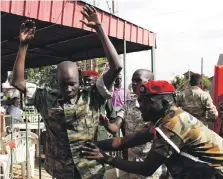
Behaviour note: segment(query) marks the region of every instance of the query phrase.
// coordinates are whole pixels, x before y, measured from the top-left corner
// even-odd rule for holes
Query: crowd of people
[[[214,122],[218,115],[218,111],[213,103],[210,94],[203,90],[202,76],[198,74],[191,75],[190,86],[176,96],[176,90],[171,83],[163,80],[155,80],[152,72],[147,69],[137,69],[132,76],[133,97],[122,88],[122,78],[120,74],[122,67],[117,52],[104,31],[96,11],[93,7],[85,6],[81,12],[86,20],[82,21],[85,25],[94,29],[103,46],[109,65],[109,70],[100,76],[96,71],[86,71],[80,72],[75,62],[69,61],[64,61],[57,65],[56,81],[59,87],[59,93],[57,89],[39,88],[24,80],[24,71],[25,59],[29,42],[35,37],[35,23],[29,20],[21,25],[20,34],[20,44],[18,54],[13,68],[12,85],[25,95],[26,103],[34,106],[42,116],[46,129],[46,149],[45,170],[55,179],[101,179],[105,177],[106,170],[105,163],[121,170],[120,178],[138,179],[147,178],[199,179],[214,179],[223,178],[222,172],[223,158],[223,138],[208,128],[208,122]],[[123,155],[119,158],[106,154],[110,151],[123,151]],[[115,136],[121,129],[123,137]],[[109,140],[107,132],[111,133],[114,137]],[[219,113],[222,114],[222,102],[221,109]]]

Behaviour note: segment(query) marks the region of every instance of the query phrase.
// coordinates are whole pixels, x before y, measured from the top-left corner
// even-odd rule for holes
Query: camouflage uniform
[[[210,179],[215,178],[216,173],[222,170],[223,160],[223,139],[213,131],[207,128],[204,124],[188,113],[180,109],[181,108],[172,107],[168,112],[166,116],[158,121],[155,125],[155,130],[150,130],[154,135],[154,142],[152,148],[152,150],[158,153],[166,158],[165,163],[169,171],[174,179]]]
[[[141,116],[141,113],[139,109],[139,105],[136,97],[135,97],[131,100],[127,101],[127,105],[125,107],[125,114],[124,129],[125,135],[127,135],[131,133],[133,133],[140,130],[146,126],[146,124],[143,120]],[[147,156],[147,154],[151,148],[151,143],[149,142],[146,144],[142,145],[134,147],[135,148],[128,149],[128,160],[131,161],[144,161]],[[135,179],[157,179],[161,178],[161,175],[166,176],[167,170],[165,166],[162,166],[150,177],[141,176],[133,174],[128,173],[124,173],[123,176],[123,178]],[[121,116],[121,114],[120,113],[116,114]]]
[[[218,109],[219,115],[221,122],[221,136],[223,133],[223,94],[219,97],[218,102]]]
[[[27,83],[26,86],[26,99],[28,104],[33,104],[41,115],[43,117],[46,128],[46,152],[45,167],[47,172],[52,175],[53,178],[60,179],[102,179],[104,175],[104,167],[95,161],[89,161],[81,157],[80,150],[86,141],[95,141],[105,139],[104,137],[100,138],[106,134],[105,128],[98,126],[99,118],[99,114],[105,111],[105,105],[106,99],[111,97],[107,93],[106,87],[104,86],[103,77],[100,77],[93,89],[93,90],[84,95],[82,93],[76,98],[71,100],[71,104],[63,104],[63,100],[59,98],[58,92],[54,90],[37,88],[31,84]],[[111,111],[108,111],[112,118],[115,117]]]
[[[177,95],[177,106],[181,107],[181,108],[194,116],[204,123],[204,125],[208,125],[208,122],[214,122],[214,121],[218,115],[218,113],[215,106],[209,93],[204,91],[200,88],[195,86],[192,86],[185,89],[185,90]]]

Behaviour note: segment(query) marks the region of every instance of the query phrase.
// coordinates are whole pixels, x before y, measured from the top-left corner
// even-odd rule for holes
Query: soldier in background
[[[221,126],[220,135],[223,136],[223,94],[219,96],[218,101],[218,110],[221,123]]]
[[[95,86],[98,79],[98,72],[97,72],[93,70],[86,70],[82,72],[83,82],[83,89],[82,87],[83,98],[87,97],[88,95],[88,93],[95,93]],[[112,123],[116,120],[116,112],[112,105],[112,99],[110,98],[109,100],[108,98],[104,106],[104,109],[106,113],[107,118],[109,118],[109,122]],[[99,132],[100,130],[100,136],[98,136],[98,140],[104,140],[114,135],[111,135],[112,133],[109,134],[105,128],[100,125],[98,127]]]
[[[133,73],[132,80],[132,87],[134,95],[131,100],[127,100],[125,106],[122,108],[125,110],[120,110],[117,114],[117,118],[115,123],[110,123],[108,118],[103,118],[103,122],[101,118],[101,122],[100,124],[104,126],[108,131],[112,133],[117,133],[121,128],[124,136],[139,131],[143,128],[147,127],[152,124],[147,124],[147,122],[143,121],[142,117],[142,113],[140,112],[139,107],[138,99],[136,94],[137,88],[137,86],[143,83],[154,79],[154,75],[153,74],[150,70],[144,69],[138,69]],[[147,154],[151,147],[151,143],[149,142],[146,144],[134,147],[124,151],[124,158],[125,160],[134,161],[142,161],[146,158]],[[146,177],[128,173],[122,172],[120,174],[120,178],[139,179],[146,179],[144,178],[153,179],[168,178],[168,174],[167,170],[165,166],[162,166],[155,172],[153,176],[149,177]]]
[[[60,96],[54,89],[42,88],[36,87],[25,82],[24,77],[24,70],[26,53],[30,40],[34,38],[35,26],[34,22],[28,21],[22,24],[20,32],[20,42],[19,51],[14,66],[13,70],[12,85],[25,94],[27,103],[35,106],[43,118],[46,129],[46,138],[47,144],[46,149],[45,169],[53,178],[60,179],[100,179],[104,178],[105,167],[96,161],[88,161],[80,155],[80,148],[88,141],[98,142],[98,136],[101,136],[98,127],[100,113],[105,113],[104,106],[107,100],[111,98],[111,94],[108,92],[116,78],[122,69],[118,54],[108,37],[104,31],[96,11],[93,7],[85,6],[82,11],[81,11],[86,20],[81,21],[87,26],[94,29],[102,44],[109,63],[109,70],[98,79],[91,92],[84,94],[81,92],[79,84],[79,73],[76,63],[69,61],[64,61],[58,65],[56,73],[56,78],[59,88]]]
[[[94,86],[96,83],[99,76],[98,72],[97,72],[93,70],[86,70],[82,72],[83,90],[83,94],[86,94],[94,90]],[[110,99],[108,99],[104,107],[105,107],[106,117],[106,119],[109,119],[109,123],[111,124],[114,123],[117,118],[121,118],[120,117],[116,117],[116,111],[114,107],[112,105],[112,98]],[[119,134],[117,131],[117,133],[113,133],[109,132],[101,125],[98,126],[98,131],[100,131],[100,136],[98,136],[98,140],[103,140],[111,138],[113,138]],[[117,174],[113,167],[106,165],[106,175],[108,179],[110,178],[113,179],[117,177]],[[108,152],[109,155],[113,157],[117,157],[121,158],[121,152],[119,151],[111,151],[113,152]],[[101,114],[100,119],[104,117]]]
[[[177,106],[181,107],[181,108],[200,120],[201,121],[207,126],[209,122],[214,122],[218,115],[218,112],[209,93],[210,92],[203,91],[203,83],[202,76],[199,74],[193,74],[190,79],[190,86],[189,86],[183,91],[177,95]]]

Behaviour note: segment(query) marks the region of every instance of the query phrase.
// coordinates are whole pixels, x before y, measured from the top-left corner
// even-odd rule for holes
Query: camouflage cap
[[[175,89],[173,85],[170,83],[166,81],[162,80],[151,80],[138,86],[138,88],[137,92],[138,96],[151,95],[157,95],[162,94],[175,93]]]

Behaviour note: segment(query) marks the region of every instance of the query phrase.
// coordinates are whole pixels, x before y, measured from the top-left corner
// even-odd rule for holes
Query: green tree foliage
[[[184,77],[182,77],[178,75],[177,76],[176,75],[172,81],[171,80],[172,85],[176,88],[174,89],[181,90],[184,88],[185,81]]]
[[[107,59],[105,58],[96,58],[98,59],[93,59],[92,61],[93,65],[93,69],[91,70],[94,70],[98,72],[100,76],[106,69],[107,71]],[[81,71],[86,70],[90,70],[90,60],[85,60],[83,61],[79,61],[78,64],[79,68]]]
[[[42,87],[44,87],[57,88],[56,77],[56,66],[44,66],[46,67],[35,68],[27,69],[25,75],[26,80],[29,82],[34,83],[39,86]]]
[[[210,90],[211,88],[212,83],[211,82],[207,76],[203,75],[204,88],[207,88],[205,89]]]
[[[97,61],[97,70],[100,75],[104,72],[104,70],[108,69],[106,68],[107,64],[107,59],[105,58],[98,58]]]
[[[44,67],[27,69],[25,72],[25,77],[26,81],[33,83],[34,83],[39,86],[42,87],[58,88],[56,81],[56,66],[54,65],[52,66],[46,66]],[[107,60],[106,58],[97,58],[99,59],[95,59],[95,70],[98,71],[100,75],[101,75],[106,68]],[[89,66],[83,63],[89,62],[87,61],[88,60],[79,62],[80,70],[82,70],[83,71],[86,66]],[[89,68],[88,70],[90,70]]]
[[[178,76],[175,76],[173,80],[171,82],[177,90],[183,90],[187,84],[186,83],[188,82],[186,82],[184,77],[181,77],[177,75]],[[204,83],[204,87],[208,90],[210,90],[211,86],[211,82],[207,76],[205,75],[204,74],[202,78]]]

